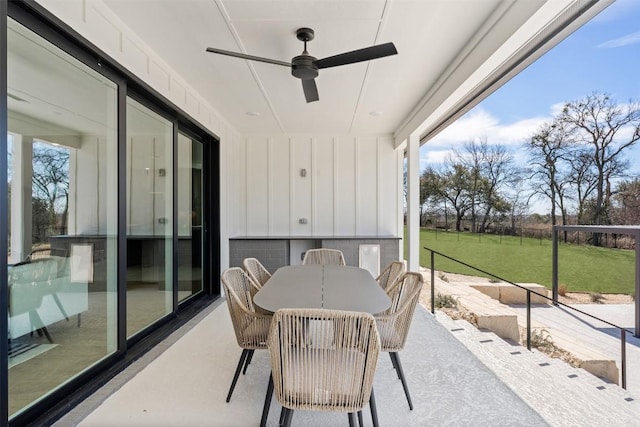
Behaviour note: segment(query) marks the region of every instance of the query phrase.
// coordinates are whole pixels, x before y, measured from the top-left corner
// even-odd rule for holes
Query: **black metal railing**
[[[561,306],[618,329],[620,332],[621,354],[621,382],[622,388],[626,389],[626,332],[633,335],[633,331],[592,315],[581,310],[555,300],[552,298],[505,279],[459,260],[427,247],[423,247],[430,252],[431,297],[431,312],[435,315],[435,254],[441,256],[454,262],[493,278],[510,284],[526,291],[526,339],[527,349],[531,352],[531,293],[535,294],[552,302],[552,306]]]

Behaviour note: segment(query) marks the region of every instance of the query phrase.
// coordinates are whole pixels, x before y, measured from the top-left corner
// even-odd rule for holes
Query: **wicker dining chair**
[[[376,280],[381,287],[385,291],[392,286],[402,277],[405,272],[405,266],[404,262],[400,261],[394,261],[390,263],[376,279]]]
[[[374,315],[381,341],[381,351],[389,352],[392,363],[402,384],[407,401],[411,410],[413,406],[405,376],[401,364],[398,352],[403,349],[423,284],[423,278],[421,274],[413,272],[408,272],[403,274],[402,278],[386,290],[392,302],[390,308],[384,312]]]
[[[243,266],[248,274],[260,287],[264,286],[267,281],[271,278],[271,274],[269,272],[262,264],[258,259],[254,258],[247,258],[243,260]]]
[[[243,349],[226,399],[229,403],[241,370],[245,373],[247,368],[251,362],[255,349],[267,349],[267,339],[272,316],[262,312],[258,312],[253,303],[253,298],[259,287],[241,268],[233,267],[223,272],[221,278],[225,291],[226,300],[234,329],[238,345]]]
[[[260,426],[265,426],[274,389],[278,403],[282,404],[281,425],[290,426],[294,410],[347,412],[350,426],[355,426],[355,417],[369,401],[374,425],[378,425],[373,388],[373,383],[377,360],[380,349],[380,342],[374,318],[369,313],[320,309],[281,309],[274,314],[268,341],[272,372],[269,382]]]
[[[320,248],[318,249],[311,249],[307,250],[303,259],[303,264],[330,265],[346,265],[342,251],[334,249]]]

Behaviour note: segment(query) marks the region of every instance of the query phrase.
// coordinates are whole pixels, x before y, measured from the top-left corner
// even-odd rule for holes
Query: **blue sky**
[[[616,101],[623,103],[631,99],[640,100],[640,0],[618,0],[575,32],[468,113],[421,148],[421,167],[441,161],[452,148],[479,137],[486,137],[489,143],[501,143],[512,148],[517,159],[522,160],[520,147],[544,121],[551,119],[563,103],[583,98],[594,91],[611,94]],[[640,144],[628,154],[637,159],[634,173],[640,173]],[[534,210],[539,212],[545,209],[538,205]]]

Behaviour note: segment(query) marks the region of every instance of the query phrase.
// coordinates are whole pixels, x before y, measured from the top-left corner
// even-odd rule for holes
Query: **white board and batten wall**
[[[402,166],[403,152],[393,147],[393,138],[387,135],[377,136],[283,136],[250,135],[235,141],[234,146],[227,146],[227,189],[229,196],[227,202],[228,231],[230,237],[283,237],[402,236]],[[298,254],[291,253],[292,260],[298,259]],[[305,243],[299,241],[301,249]]]

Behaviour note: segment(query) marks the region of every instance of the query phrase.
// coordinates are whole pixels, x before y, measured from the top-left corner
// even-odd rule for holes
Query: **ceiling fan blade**
[[[289,67],[293,64],[282,61],[266,58],[251,55],[240,53],[214,48],[209,47],[205,50],[208,52],[220,54],[244,59],[257,61],[267,63]]]
[[[303,89],[307,104],[308,103],[320,100],[319,99],[317,88],[316,84],[314,79],[303,79],[302,82]]]
[[[314,61],[314,64],[320,69],[366,61],[383,57],[397,54],[397,50],[392,42],[348,52],[325,58]]]

